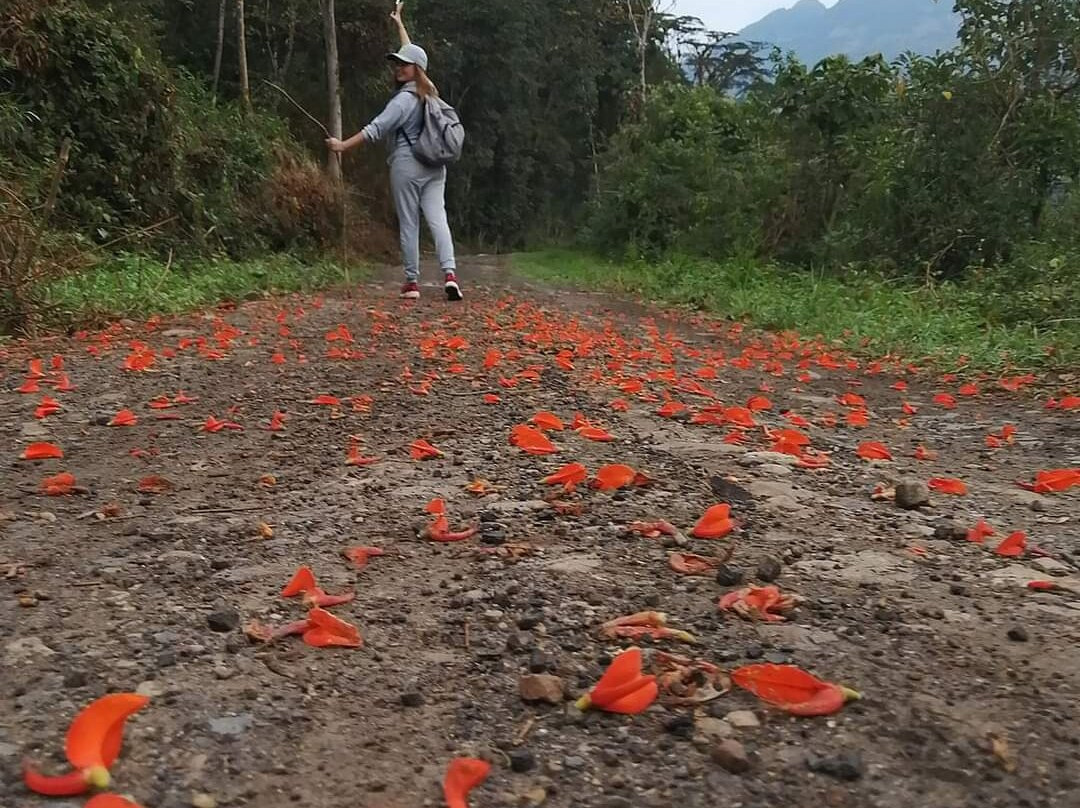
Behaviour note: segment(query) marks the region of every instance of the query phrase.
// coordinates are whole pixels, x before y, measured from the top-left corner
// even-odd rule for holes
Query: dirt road
[[[471,796],[472,807],[530,805],[620,808],[633,806],[820,807],[1076,806],[1080,752],[1080,600],[1078,491],[1041,495],[1017,486],[1044,470],[1080,467],[1080,410],[1044,407],[1072,391],[987,379],[970,386],[893,361],[858,361],[794,335],[759,335],[726,321],[646,309],[596,295],[538,289],[480,261],[466,271],[468,301],[450,306],[432,288],[418,305],[398,303],[389,284],[364,285],[355,296],[249,302],[232,309],[3,348],[0,439],[0,806],[82,805],[32,796],[22,788],[18,763],[25,756],[59,771],[64,729],[78,708],[108,691],[137,690],[153,698],[129,724],[113,787],[151,808],[199,805],[328,808],[439,806],[446,762],[461,754],[491,759],[492,775]],[[699,644],[643,640],[648,665],[659,648],[733,668],[762,662],[792,663],[864,696],[828,718],[795,718],[738,688],[694,709],[656,705],[634,717],[572,707],[626,642],[600,638],[599,623],[641,610],[660,610]],[[301,564],[333,595],[355,588],[355,600],[330,610],[360,629],[362,649],[312,648],[293,635],[269,644],[249,640],[242,627],[254,621],[275,627],[304,617],[304,606],[279,592]],[[610,493],[583,486],[556,499],[540,479],[570,462],[629,465],[654,481]],[[742,574],[745,585],[769,582],[802,599],[784,622],[747,621],[716,607]],[[558,454],[531,455],[509,444],[510,431],[542,410],[559,416],[567,429],[547,433]],[[967,494],[929,493],[929,504],[908,511],[890,499],[895,482],[959,478]],[[452,529],[480,523],[479,536],[450,544],[422,538],[431,499],[444,499]],[[687,538],[705,509],[729,502],[739,527],[724,540]],[[669,552],[722,556],[733,545],[734,555],[717,575],[685,576],[669,567]],[[531,672],[560,678],[564,701],[525,703],[518,680]],[[810,438],[808,469],[792,454],[770,452],[783,428]],[[667,520],[680,534],[651,539],[626,532],[631,522]],[[41,481],[64,471],[76,477],[72,495],[44,497]],[[33,442],[53,442],[65,457],[33,462],[17,457]],[[1026,531],[1026,551],[1011,559],[992,552],[1012,531]],[[340,553],[353,545],[385,550],[358,571]],[[588,440],[571,428],[576,414],[613,435],[611,442]],[[864,461],[855,450],[869,440],[883,443],[893,461]],[[409,445],[427,439],[444,456],[412,461]],[[979,545],[965,535],[982,518],[996,531]],[[134,425],[109,426],[123,409],[135,414]],[[1057,592],[1027,589],[1034,579],[1056,582]],[[348,466],[349,453],[377,462]],[[921,444],[935,460],[912,457]],[[900,498],[926,494],[910,484]],[[55,390],[64,373],[74,390]]]

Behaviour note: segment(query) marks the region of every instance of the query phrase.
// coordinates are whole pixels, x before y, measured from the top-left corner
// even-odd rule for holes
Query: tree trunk
[[[239,73],[241,88],[241,93],[245,109],[251,111],[251,100],[246,47],[246,27],[244,5],[244,0],[236,0],[237,29],[237,38]]]
[[[227,4],[226,0],[219,0],[218,21],[215,55],[213,69],[212,91],[215,103],[216,101],[221,69],[224,43]]]
[[[333,137],[341,139],[343,134],[342,111],[340,88],[340,73],[338,47],[336,32],[335,0],[320,0],[323,22],[326,57],[327,88],[329,105],[329,114],[328,127]],[[330,152],[328,159],[328,173],[337,182],[342,181],[341,153]]]

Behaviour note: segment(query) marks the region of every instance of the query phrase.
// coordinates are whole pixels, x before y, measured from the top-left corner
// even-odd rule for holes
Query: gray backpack
[[[438,97],[433,95],[425,99],[411,90],[423,107],[423,121],[421,131],[415,141],[411,140],[402,128],[401,130],[418,161],[429,167],[442,167],[458,161],[462,155],[465,133],[459,114],[453,107]]]

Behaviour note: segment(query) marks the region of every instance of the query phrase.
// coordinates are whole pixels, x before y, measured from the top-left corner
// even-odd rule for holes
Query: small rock
[[[524,631],[516,631],[507,636],[506,646],[507,650],[514,652],[528,650],[534,647],[535,643],[535,638],[530,632]]]
[[[575,770],[579,770],[584,768],[586,764],[585,759],[579,756],[573,755],[572,756],[568,756],[563,759],[562,764],[566,769]]]
[[[942,520],[935,525],[933,535],[935,539],[950,541],[966,541],[968,529],[952,520]]]
[[[69,670],[64,674],[63,681],[64,687],[73,689],[86,686],[88,680],[86,672],[78,670]]]
[[[694,720],[692,715],[684,713],[676,715],[666,722],[665,728],[668,732],[677,737],[687,739],[691,738],[694,732]]]
[[[733,739],[727,738],[718,742],[711,750],[711,758],[727,771],[737,774],[748,771],[751,767],[751,763],[743,744]]]
[[[760,562],[756,571],[756,577],[763,582],[770,582],[774,581],[780,576],[782,569],[780,562],[776,558],[768,557]]]
[[[519,773],[527,772],[536,767],[536,761],[535,756],[531,750],[527,749],[514,749],[507,754],[510,761],[510,767],[512,771]]]
[[[698,734],[707,739],[721,739],[731,736],[733,730],[731,725],[725,721],[712,716],[703,716],[698,718],[695,725],[695,729]]]
[[[524,630],[529,630],[534,628],[543,621],[543,614],[539,612],[533,612],[520,616],[517,621],[517,628]]]
[[[173,650],[167,650],[159,653],[157,656],[155,661],[158,668],[162,668],[171,667],[177,664],[177,653]]]
[[[923,481],[906,479],[897,484],[895,488],[895,502],[899,507],[910,510],[918,508],[930,502],[930,494],[928,486]]]
[[[423,694],[417,689],[410,689],[401,693],[399,699],[402,706],[412,708],[423,706],[425,700]]]
[[[217,808],[217,801],[215,797],[209,794],[203,793],[197,793],[193,795],[191,802],[192,808]]]
[[[564,685],[562,679],[556,676],[548,674],[530,674],[519,677],[519,692],[522,700],[529,702],[539,701],[555,705],[561,704],[564,698]]]
[[[749,659],[758,659],[762,657],[764,653],[764,650],[762,646],[757,644],[751,644],[746,647],[744,651],[744,656]]]
[[[967,596],[969,592],[966,585],[958,583],[954,583],[950,585],[950,593],[959,596]]]
[[[153,698],[160,696],[165,692],[165,688],[163,684],[154,680],[147,680],[140,683],[136,686],[135,692],[140,695]]]
[[[234,716],[227,716],[209,719],[208,723],[210,731],[216,735],[228,737],[236,737],[244,734],[254,721],[254,717],[248,713],[244,713]]]
[[[217,632],[228,632],[233,630],[239,626],[240,618],[239,613],[233,608],[226,607],[215,610],[207,616],[207,623],[210,629]]]
[[[531,652],[529,660],[528,666],[530,673],[542,673],[552,668],[554,664],[553,658],[549,655],[538,649]]]
[[[1026,629],[1022,626],[1014,626],[1008,630],[1007,635],[1009,640],[1017,642],[1027,642],[1029,639],[1029,635]]]
[[[740,728],[752,728],[760,726],[760,722],[756,715],[753,711],[745,710],[730,711],[724,716],[724,720],[733,727]]]
[[[744,572],[739,568],[730,566],[726,564],[722,564],[717,567],[716,576],[716,582],[723,586],[735,586],[743,582],[744,576]]]
[[[235,671],[227,666],[222,664],[219,664],[214,666],[214,675],[220,680],[226,680],[231,678],[235,675]]]
[[[863,764],[860,756],[855,753],[821,758],[807,758],[807,767],[813,772],[826,775],[840,780],[853,781],[860,779],[863,773]]]

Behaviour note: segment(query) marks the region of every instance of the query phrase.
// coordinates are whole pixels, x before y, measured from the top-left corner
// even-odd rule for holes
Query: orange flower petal
[[[598,469],[593,485],[597,489],[603,491],[610,491],[619,489],[633,483],[637,475],[634,469],[628,466],[619,464],[611,464]]]
[[[116,794],[105,793],[96,795],[85,804],[84,808],[141,808],[138,804]]]
[[[64,452],[57,446],[51,443],[45,442],[36,442],[28,445],[20,456],[21,459],[30,460],[35,460],[59,458],[64,458]]]
[[[564,466],[560,469],[547,477],[543,478],[542,482],[547,485],[575,485],[584,481],[588,476],[588,472],[585,466],[579,463],[572,463]]]
[[[282,597],[293,597],[302,593],[315,589],[317,585],[314,575],[310,567],[305,565],[300,567],[281,592]]]
[[[930,488],[943,493],[954,495],[963,495],[967,493],[967,486],[960,480],[949,478],[932,478],[927,482]]]
[[[706,539],[722,538],[733,530],[734,524],[730,517],[730,505],[723,503],[709,508],[701,518],[692,531],[692,535],[697,538]]]
[[[565,428],[563,422],[551,412],[540,412],[535,415],[530,421],[541,430],[550,431],[561,431]]]
[[[149,701],[148,697],[132,693],[114,693],[97,699],[81,711],[72,722],[67,733],[65,745],[66,754],[73,767],[84,770],[96,767],[108,768],[115,761],[121,747],[124,724],[127,718],[144,707]]]
[[[491,764],[483,760],[472,758],[455,758],[450,763],[444,778],[443,787],[443,794],[448,808],[468,808],[467,796],[471,791],[486,780],[490,771]]]

